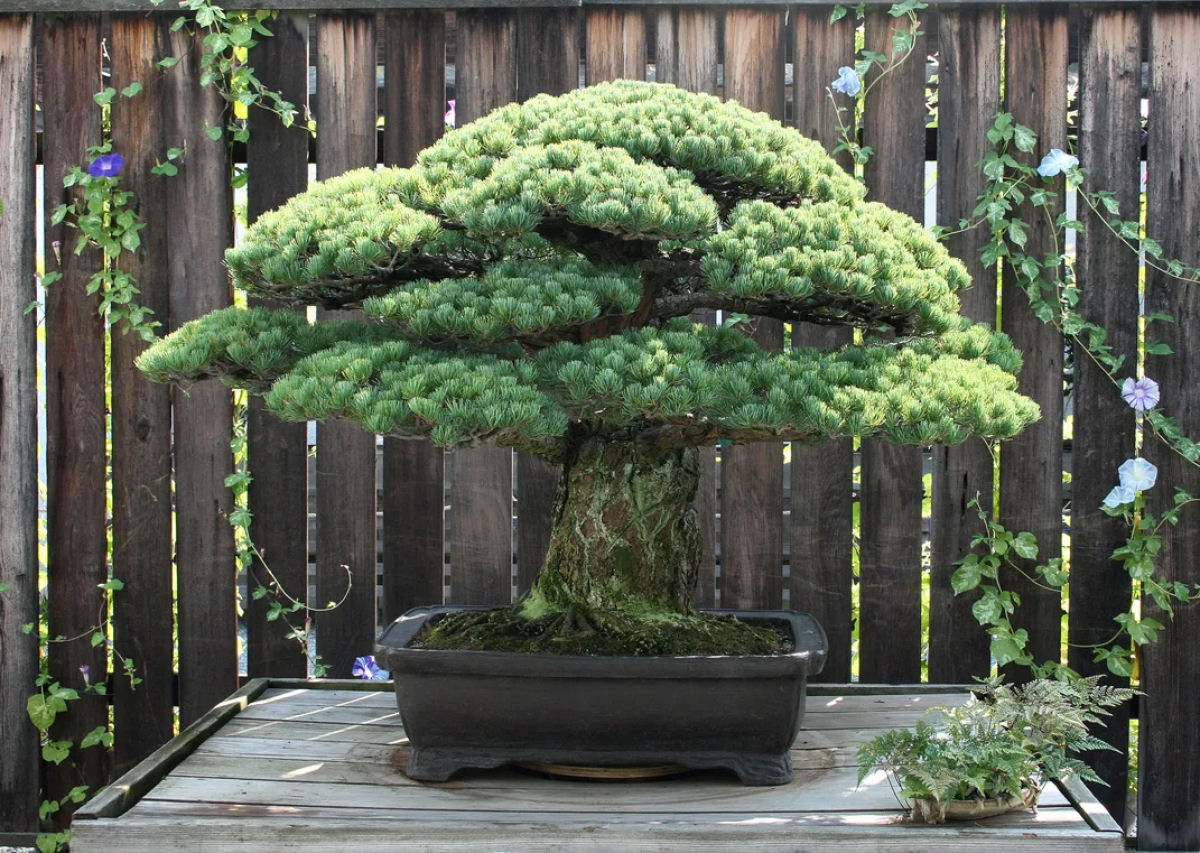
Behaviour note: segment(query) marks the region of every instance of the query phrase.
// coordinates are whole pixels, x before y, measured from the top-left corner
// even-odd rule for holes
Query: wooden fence
[[[86,640],[104,605],[100,585],[110,574],[125,582],[112,611],[112,646],[135,663],[140,685],[113,674],[111,696],[80,699],[53,736],[74,741],[113,715],[114,752],[88,749],[42,775],[48,790],[98,783],[144,756],[188,723],[238,686],[235,546],[228,522],[232,397],[214,382],[183,393],[147,383],[131,365],[143,343],[105,328],[82,284],[100,259],[71,253],[75,235],[46,213],[66,197],[60,178],[102,134],[92,93],[141,81],[142,94],[113,101],[110,132],[146,225],[140,250],[126,261],[148,305],[169,329],[232,300],[221,256],[233,237],[230,148],[204,131],[223,122],[223,101],[199,84],[199,44],[144,0],[2,0],[0,26],[0,325],[0,597],[0,831],[27,831],[37,822],[37,741],[24,709],[38,669],[37,639],[20,629],[39,614],[36,423],[46,422],[49,634],[86,639],[50,645],[49,672],[76,690],[109,670],[106,652]],[[263,82],[304,104],[315,65],[316,171],[322,179],[363,164],[405,164],[440,135],[447,94],[456,97],[460,124],[509,101],[619,77],[647,78],[720,94],[776,116],[832,148],[837,135],[825,88],[855,51],[854,14],[831,25],[829,6],[525,3],[516,8],[387,0],[369,11],[299,0],[249,55]],[[948,580],[979,526],[967,500],[993,495],[993,460],[981,443],[932,450],[929,633],[922,632],[922,450],[862,441],[858,476],[850,440],[795,452],[786,468],[780,446],[735,447],[707,455],[700,504],[708,544],[699,602],[813,610],[831,637],[825,680],[849,681],[856,636],[859,680],[894,683],[929,681],[962,683],[989,670],[988,639]],[[290,591],[306,591],[309,544],[316,552],[315,604],[342,596],[348,565],[353,583],[344,605],[317,617],[316,650],[337,676],[371,648],[378,620],[431,601],[500,602],[529,586],[545,551],[555,470],[535,458],[490,448],[443,453],[421,442],[383,442],[381,491],[376,491],[376,440],[347,424],[319,424],[314,484],[308,480],[305,426],[277,424],[253,406],[248,418],[253,536],[275,575]],[[1125,212],[1138,209],[1140,160],[1148,162],[1147,226],[1170,254],[1196,264],[1200,213],[1200,4],[952,4],[925,11],[916,55],[937,57],[937,221],[953,225],[975,207],[987,126],[1002,107],[1039,133],[1042,149],[1067,146],[1070,133],[1096,185],[1114,190]],[[1064,347],[1052,328],[1036,321],[1014,282],[981,268],[979,229],[950,240],[977,281],[962,303],[973,319],[1000,323],[1026,355],[1020,388],[1042,405],[1043,419],[1001,450],[997,491],[1001,523],[1037,534],[1045,558],[1062,548]],[[1133,594],[1128,577],[1108,556],[1126,534],[1097,508],[1135,444],[1135,418],[1100,370],[1083,357],[1073,364],[1070,641],[1102,642]],[[1200,719],[1196,706],[1198,612],[1188,607],[1141,658],[1139,838],[1150,849],[1200,846]],[[860,132],[874,153],[865,173],[872,197],[921,217],[929,123],[924,62],[910,61],[871,90]],[[1140,312],[1138,260],[1093,226],[1077,245],[1084,314],[1110,329],[1109,344],[1135,364]],[[1190,385],[1200,339],[1198,292],[1149,272],[1142,310],[1172,313],[1177,321],[1160,333],[1176,354],[1146,357],[1146,372],[1161,383],[1165,408],[1193,435],[1200,431],[1200,397]],[[250,219],[307,185],[310,147],[306,133],[255,113],[246,155]],[[249,675],[305,675],[308,661],[261,599],[244,600]],[[1059,655],[1064,601],[1013,578],[1037,658]],[[45,269],[64,274],[45,296],[45,413],[35,405],[35,231],[37,216],[46,217]],[[1200,580],[1200,524],[1193,513],[1165,538],[1163,572],[1186,583]],[[1122,752],[1101,761],[1110,809],[1123,815],[1128,719],[1118,716],[1106,734]],[[1195,470],[1150,441],[1142,452],[1159,464],[1161,482],[1200,491]],[[887,54],[896,21],[880,6],[865,13],[865,46]],[[838,346],[845,332],[794,327],[790,344]],[[187,150],[176,178],[151,173],[169,146]],[[755,332],[766,346],[786,347],[783,325],[768,321]],[[35,205],[35,149],[40,132],[46,203]],[[1068,123],[1068,65],[1078,70],[1077,118]],[[316,490],[316,543],[308,543],[308,489]],[[1072,649],[1071,666],[1094,672],[1088,651]],[[1138,105],[1148,96],[1151,117],[1145,145]],[[1048,232],[1034,229],[1029,244],[1048,250]],[[382,517],[382,563],[377,568],[376,517]],[[181,61],[168,72],[155,64],[168,55]]]

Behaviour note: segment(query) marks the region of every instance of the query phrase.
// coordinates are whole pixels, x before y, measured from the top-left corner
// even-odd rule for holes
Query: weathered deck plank
[[[933,706],[961,700],[963,692],[878,695],[826,686],[809,699],[806,727],[793,747],[794,781],[782,787],[743,788],[725,771],[700,772],[648,783],[562,781],[514,769],[463,772],[445,784],[420,784],[407,779],[393,765],[407,743],[389,690],[318,689],[291,684],[258,691],[255,700],[197,744],[191,753],[119,818],[100,819],[85,806],[75,823],[72,850],[177,850],[326,849],[332,841],[364,851],[477,851],[503,849],[530,851],[704,851],[751,847],[756,851],[938,851],[970,845],[974,850],[1119,851],[1124,844],[1115,824],[1099,822],[1093,813],[1100,808],[1084,789],[1048,789],[1037,813],[1023,813],[966,826],[922,828],[905,824],[888,784],[879,773],[857,786],[853,746],[882,728],[911,724]]]

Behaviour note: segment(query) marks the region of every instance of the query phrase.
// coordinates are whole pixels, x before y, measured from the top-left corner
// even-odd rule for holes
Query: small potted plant
[[[1041,678],[1016,686],[993,681],[983,686],[962,706],[936,708],[912,729],[895,729],[880,734],[858,749],[859,785],[876,769],[887,773],[902,804],[911,809],[912,821],[936,824],[955,819],[977,819],[1035,806],[1046,782],[1074,776],[1082,781],[1106,784],[1075,752],[1114,748],[1088,732],[1088,725],[1098,722],[1114,706],[1134,695],[1132,690],[1100,684],[1098,677],[1062,679]]]
[[[1006,337],[960,316],[956,292],[971,283],[964,267],[919,223],[878,203],[820,147],[792,129],[733,103],[663,85],[623,81],[507,106],[450,133],[420,155],[413,169],[361,169],[318,184],[254,223],[227,259],[236,286],[289,307],[361,308],[362,313],[311,324],[297,311],[231,308],[193,321],[146,351],[138,365],[154,379],[185,382],[215,375],[265,396],[267,408],[286,420],[349,418],[373,432],[455,448],[490,443],[544,456],[562,467],[545,564],[530,593],[515,606],[484,609],[427,608],[388,630],[376,651],[396,678],[398,699],[414,748],[409,774],[435,780],[459,768],[520,760],[732,766],[750,783],[773,784],[789,780],[788,752],[802,713],[805,674],[820,671],[825,637],[810,616],[696,613],[692,605],[702,549],[694,502],[702,445],[787,441],[806,445],[838,436],[878,436],[899,443],[963,442],[970,434],[1006,439],[1038,417],[1038,408],[1015,388],[1020,357]],[[833,351],[764,348],[740,326],[766,320],[846,326],[860,330],[855,343]],[[679,689],[697,668],[708,672],[701,694]],[[720,312],[715,326],[692,322],[697,310]],[[635,702],[633,687],[654,684]]]

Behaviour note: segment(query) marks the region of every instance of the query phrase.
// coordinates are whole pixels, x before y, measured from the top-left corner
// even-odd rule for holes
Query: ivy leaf
[[[43,759],[56,765],[67,759],[70,755],[72,743],[71,741],[51,741],[43,744],[41,752]]]
[[[127,86],[121,89],[121,95],[126,98],[132,98],[142,91],[143,87],[142,82],[134,81]]]
[[[37,693],[30,696],[27,701],[27,712],[35,727],[42,732],[48,731],[60,710],[65,710],[65,703],[55,702],[53,697],[48,697],[41,693]],[[62,707],[57,707],[60,703]]]
[[[116,88],[108,87],[103,90],[93,95],[94,102],[101,107],[109,105],[117,94]]]

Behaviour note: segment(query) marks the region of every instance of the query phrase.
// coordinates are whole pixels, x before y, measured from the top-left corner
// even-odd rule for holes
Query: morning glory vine
[[[1200,270],[1165,256],[1159,243],[1142,235],[1138,221],[1119,219],[1119,206],[1112,192],[1085,190],[1086,172],[1076,156],[1058,147],[1048,150],[1036,167],[1017,161],[1009,149],[1032,154],[1037,145],[1036,133],[1001,112],[987,133],[993,147],[981,164],[988,182],[971,219],[960,223],[959,230],[989,225],[992,237],[982,250],[982,259],[989,268],[1002,261],[1011,269],[1039,319],[1053,326],[1103,371],[1138,417],[1139,430],[1144,428],[1192,465],[1200,461],[1200,445],[1183,434],[1176,420],[1160,412],[1161,389],[1153,377],[1124,375],[1124,357],[1106,345],[1107,331],[1078,314],[1079,290],[1064,273],[1072,263],[1058,245],[1058,230],[1083,231],[1084,223],[1064,213],[1054,217],[1052,207],[1058,196],[1044,183],[1059,176],[1113,236],[1143,257],[1147,266],[1186,282],[1200,282]],[[999,665],[1015,661],[1043,675],[1064,669],[1055,661],[1037,664],[1026,651],[1028,634],[1011,621],[1019,599],[1000,585],[1000,568],[1021,573],[1042,587],[1060,592],[1070,574],[1058,557],[1027,570],[1014,559],[1037,560],[1037,541],[1030,532],[1011,533],[995,522],[973,502],[985,530],[972,541],[972,550],[959,564],[951,582],[956,593],[981,590],[972,612],[992,636],[991,652]],[[1164,526],[1177,524],[1182,508],[1199,500],[1182,489],[1175,489],[1170,507],[1157,517],[1147,512],[1145,493],[1157,485],[1157,467],[1138,455],[1119,465],[1116,484],[1099,507],[1108,515],[1122,519],[1131,531],[1125,544],[1112,553],[1134,583],[1134,597],[1147,596],[1170,618],[1174,607],[1200,598],[1200,587],[1160,579],[1155,572]],[[1132,608],[1113,617],[1117,627],[1106,642],[1086,646],[1114,675],[1133,676],[1136,647],[1154,641],[1164,625]],[[1045,215],[1055,241],[1051,251],[1040,257],[1025,252],[1030,225],[1018,216],[1017,207],[1027,201]],[[1170,348],[1149,338],[1142,345],[1148,354],[1170,354]],[[1174,321],[1170,316],[1151,314],[1144,316],[1145,323]]]

